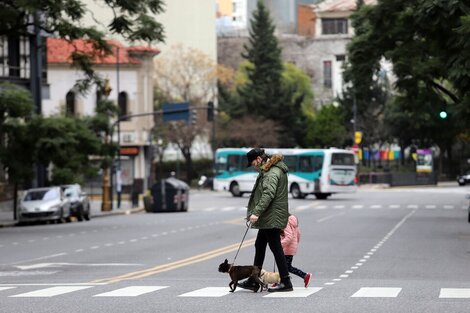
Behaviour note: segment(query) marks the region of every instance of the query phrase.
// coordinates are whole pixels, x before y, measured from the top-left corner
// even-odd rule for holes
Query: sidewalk
[[[118,210],[116,200],[113,204],[113,211],[101,211],[101,201],[91,201],[91,219],[96,218],[115,215],[125,215],[137,213],[144,211],[143,203],[139,203],[139,206],[136,208],[132,208],[130,201],[121,201],[121,206]],[[11,227],[16,225],[17,221],[14,220],[13,208],[12,202],[10,203],[3,203],[0,207],[0,228],[5,227]]]

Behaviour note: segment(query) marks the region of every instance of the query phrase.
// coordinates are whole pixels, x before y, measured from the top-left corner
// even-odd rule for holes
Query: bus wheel
[[[240,197],[244,194],[240,192],[240,188],[238,184],[239,183],[234,182],[232,183],[231,183],[230,187],[230,191],[234,197]]]
[[[328,199],[326,198],[330,195],[327,193],[316,193],[314,194],[317,199],[319,200],[323,200]]]
[[[305,194],[303,194],[300,190],[299,186],[297,184],[293,184],[291,187],[291,193],[293,197],[294,198],[298,199],[302,199],[305,198]]]

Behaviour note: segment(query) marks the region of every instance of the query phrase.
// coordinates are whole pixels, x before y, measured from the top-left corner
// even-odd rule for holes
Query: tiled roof
[[[88,53],[93,53],[93,45],[88,41],[80,39],[70,42],[66,40],[58,38],[47,38],[47,60],[48,64],[72,64],[71,57],[72,52],[76,51]],[[154,48],[141,46],[129,47],[123,46],[120,42],[113,40],[106,41],[112,46],[112,55],[102,56],[97,55],[94,60],[94,63],[99,64],[116,64],[119,58],[119,64],[139,64],[142,62],[138,59],[130,56],[129,52],[146,52],[155,55],[159,53],[160,51]]]
[[[356,0],[325,0],[325,1],[318,4],[317,7],[317,11],[320,12],[329,12],[348,11],[352,11],[356,10]],[[378,0],[365,0],[364,3],[368,5],[376,4]]]

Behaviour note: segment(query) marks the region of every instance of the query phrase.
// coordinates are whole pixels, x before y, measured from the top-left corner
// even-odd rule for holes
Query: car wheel
[[[465,182],[458,182],[459,186],[465,186]]]
[[[468,214],[468,221],[470,224],[470,211]]]
[[[83,216],[86,221],[89,221],[90,219],[90,205],[88,205],[87,208],[86,212],[84,212]]]
[[[81,222],[81,220],[82,222],[84,217],[83,206],[81,205],[79,206],[78,206],[76,211],[77,213],[77,220]]]
[[[301,192],[299,187],[298,184],[293,184],[291,188],[291,193],[293,197],[294,198],[298,199],[302,199],[305,198],[306,195]]]
[[[240,192],[240,188],[238,184],[239,183],[233,182],[230,186],[230,191],[234,197],[240,197],[244,194]]]

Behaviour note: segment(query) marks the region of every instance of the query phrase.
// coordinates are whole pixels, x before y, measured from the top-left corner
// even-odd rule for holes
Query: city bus
[[[333,148],[327,149],[284,149],[268,148],[264,150],[268,155],[277,154],[282,154],[285,162],[289,169],[288,179],[289,191],[294,198],[301,199],[312,193],[317,199],[325,199],[336,193],[351,193],[357,190],[356,177],[357,171],[354,152],[347,150]],[[240,197],[245,193],[251,193],[258,174],[252,167],[247,167],[246,154],[251,148],[224,148],[216,150],[215,164],[214,191],[228,191],[235,197]]]

